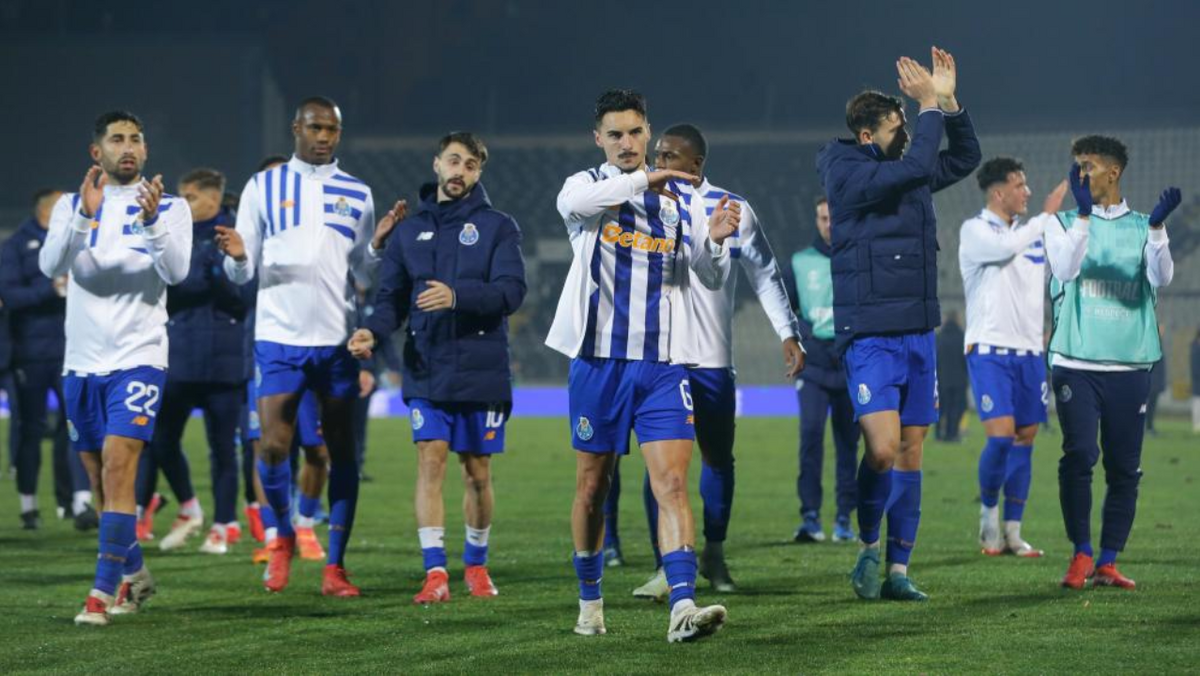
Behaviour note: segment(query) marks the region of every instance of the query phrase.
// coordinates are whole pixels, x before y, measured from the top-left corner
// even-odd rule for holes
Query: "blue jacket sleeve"
[[[964,110],[957,115],[945,116],[945,131],[948,142],[948,148],[939,154],[936,168],[930,186],[932,192],[937,192],[956,183],[970,175],[979,165],[982,159],[981,149],[971,120],[967,112]]]
[[[58,297],[50,278],[39,275],[30,283],[25,283],[21,274],[22,267],[19,248],[14,238],[10,238],[0,250],[0,296],[6,309],[10,311],[16,311],[35,306]]]
[[[513,314],[520,306],[527,291],[525,279],[523,258],[520,246],[521,234],[516,222],[509,218],[501,223],[502,229],[492,253],[489,277],[488,281],[468,280],[457,282],[455,288],[455,308],[457,312],[488,316],[507,316]]]
[[[934,174],[945,121],[942,112],[928,111],[919,115],[911,145],[901,159],[892,161],[880,161],[858,154],[853,159],[836,163],[830,167],[830,174],[826,179],[826,188],[831,204],[848,209],[863,209],[896,196],[930,180]]]
[[[373,302],[374,313],[367,319],[364,327],[373,333],[377,343],[389,342],[392,334],[402,326],[409,317],[411,307],[413,283],[404,263],[402,239],[393,236],[386,247],[377,289]]]
[[[381,342],[378,352],[387,371],[400,372],[403,368],[395,343],[391,340]]]

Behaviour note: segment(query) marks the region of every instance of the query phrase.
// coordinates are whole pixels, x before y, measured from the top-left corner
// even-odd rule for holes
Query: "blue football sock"
[[[330,467],[328,483],[328,496],[330,504],[329,537],[327,556],[327,565],[344,565],[345,552],[353,526],[358,498],[360,478],[357,463],[352,460],[348,462],[333,462]]]
[[[276,465],[268,464],[260,458],[257,463],[260,480],[268,505],[264,506],[261,511],[273,510],[277,529],[278,537],[294,537],[294,531],[290,516],[291,467],[286,461]]]
[[[586,601],[601,599],[601,587],[603,567],[603,553],[590,553],[586,556],[581,556],[578,551],[574,556],[574,564],[579,581],[580,599]]]
[[[983,505],[990,508],[998,505],[1000,492],[1005,483],[1005,473],[1013,442],[1012,437],[988,437],[978,463],[978,478],[980,489],[980,494]]]
[[[1086,542],[1074,543],[1074,552],[1076,555],[1081,553],[1091,557],[1095,555],[1090,541],[1084,541]]]
[[[700,481],[700,493],[703,505],[703,532],[707,542],[721,542],[725,541],[731,516],[734,491],[734,465],[731,458],[727,465],[718,468],[702,462]]]
[[[309,518],[313,518],[320,508],[320,497],[310,497],[300,492],[298,502],[298,512],[301,517]]]
[[[885,510],[885,504],[891,492],[892,478],[892,470],[877,472],[868,465],[865,455],[859,466],[857,481],[858,487],[858,496],[857,515],[860,540],[866,544],[872,544],[879,541],[881,523]]]
[[[123,569],[123,575],[132,575],[141,570],[144,565],[144,561],[142,549],[136,539],[136,529],[134,543],[128,549]]]
[[[447,564],[447,558],[444,547],[429,547],[427,548],[422,548],[423,563],[426,571],[436,568],[446,568]]]
[[[464,546],[463,559],[465,565],[470,566],[482,566],[487,564],[488,547],[475,545],[469,542],[465,542]]]
[[[651,546],[654,554],[656,569],[663,567],[663,559],[659,545],[658,538],[659,506],[653,492],[650,477],[648,471],[644,475],[643,492],[643,499],[648,525]]]
[[[1033,450],[1033,446],[1025,446],[1013,445],[1009,451],[1004,484],[1005,503],[1004,508],[1004,521],[1021,521],[1030,490],[1032,467],[1031,455]]]
[[[888,563],[907,565],[917,536],[921,510],[922,474],[921,470],[911,471],[894,470],[892,491],[887,504],[888,526],[887,557]]]
[[[669,608],[673,609],[676,603],[684,599],[694,600],[695,594],[695,582],[698,568],[696,555],[693,549],[687,548],[668,553],[663,558],[663,568],[670,591],[669,602]]]
[[[106,511],[101,513],[99,527],[99,550],[93,588],[111,596],[116,593],[128,555],[130,547],[136,543],[136,519],[134,515]]]
[[[619,524],[619,503],[621,490],[620,467],[619,462],[614,469],[609,490],[604,503],[603,509],[605,525],[604,548],[620,547]]]
[[[260,505],[259,512],[264,530],[273,528],[278,529],[278,525],[274,510],[269,505]]]
[[[1116,550],[1104,548],[1102,546],[1100,556],[1096,563],[1097,567],[1115,563],[1119,552]]]

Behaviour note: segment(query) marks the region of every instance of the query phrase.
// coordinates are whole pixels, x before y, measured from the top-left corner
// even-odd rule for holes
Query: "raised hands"
[[[1048,194],[1043,204],[1042,213],[1051,214],[1055,214],[1060,211],[1066,193],[1068,189],[1068,184],[1067,180],[1063,180]]]
[[[939,108],[946,112],[955,113],[960,109],[955,96],[957,74],[955,61],[951,54],[935,46],[931,48],[933,68],[932,77]]]
[[[901,57],[896,63],[898,75],[898,84],[902,92],[907,96],[918,102],[922,109],[938,107],[938,96],[933,77],[928,70],[916,61],[908,57]]]
[[[1078,215],[1081,219],[1090,217],[1094,204],[1092,195],[1090,189],[1090,176],[1083,175],[1081,180],[1081,169],[1079,163],[1073,163],[1068,179],[1070,188],[1078,207]]]
[[[245,260],[246,256],[244,241],[236,229],[227,226],[215,225],[216,234],[215,240],[219,250],[239,261]]]
[[[158,217],[158,209],[164,190],[161,174],[150,180],[143,180],[138,184],[136,201],[142,208],[142,223],[152,223]]]
[[[377,251],[383,249],[387,239],[398,223],[406,218],[407,214],[407,204],[406,200],[398,200],[394,205],[377,224],[371,246]]]
[[[665,170],[648,171],[648,190],[678,202],[680,198],[667,187],[668,182],[674,180],[685,182],[699,188],[701,181],[700,177],[680,171]]]
[[[741,204],[736,201],[731,201],[726,194],[720,199],[708,221],[710,238],[715,244],[720,245],[737,231],[740,224],[741,212]]]
[[[1180,189],[1175,187],[1168,187],[1161,195],[1160,200],[1152,212],[1149,219],[1149,225],[1152,227],[1161,227],[1164,223],[1167,217],[1180,205],[1182,198]]]
[[[103,199],[103,189],[107,182],[107,176],[99,165],[90,167],[79,189],[81,211],[85,217],[93,218],[97,212]]]

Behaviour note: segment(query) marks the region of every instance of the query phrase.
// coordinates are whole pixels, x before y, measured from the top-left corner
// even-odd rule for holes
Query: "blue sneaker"
[[[823,542],[826,538],[821,526],[818,513],[812,511],[803,514],[803,524],[795,531],[794,538],[794,542],[807,543],[816,543]]]
[[[881,585],[879,572],[880,564],[880,553],[878,547],[863,548],[859,554],[856,564],[851,574],[852,586],[856,594],[863,599],[873,600],[880,598]]]
[[[850,517],[847,515],[837,516],[832,536],[832,541],[836,543],[850,542],[856,539],[856,535],[850,524]]]
[[[908,576],[897,572],[889,573],[887,581],[882,586],[881,597],[890,600],[923,602],[928,600],[928,595],[918,589]]]

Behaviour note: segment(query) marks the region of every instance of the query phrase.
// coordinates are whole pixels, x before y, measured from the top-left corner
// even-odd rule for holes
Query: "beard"
[[[897,135],[892,141],[890,145],[883,149],[886,158],[890,160],[899,160],[902,156],[908,142],[899,135]]]
[[[463,197],[469,192],[470,188],[460,179],[452,179],[443,182],[440,187],[443,193],[452,199],[459,199]]]
[[[107,174],[116,179],[119,184],[123,185],[127,185],[132,182],[140,176],[142,167],[141,163],[136,161],[131,165],[123,166],[119,160],[110,164],[106,162],[102,163],[102,168]]]

